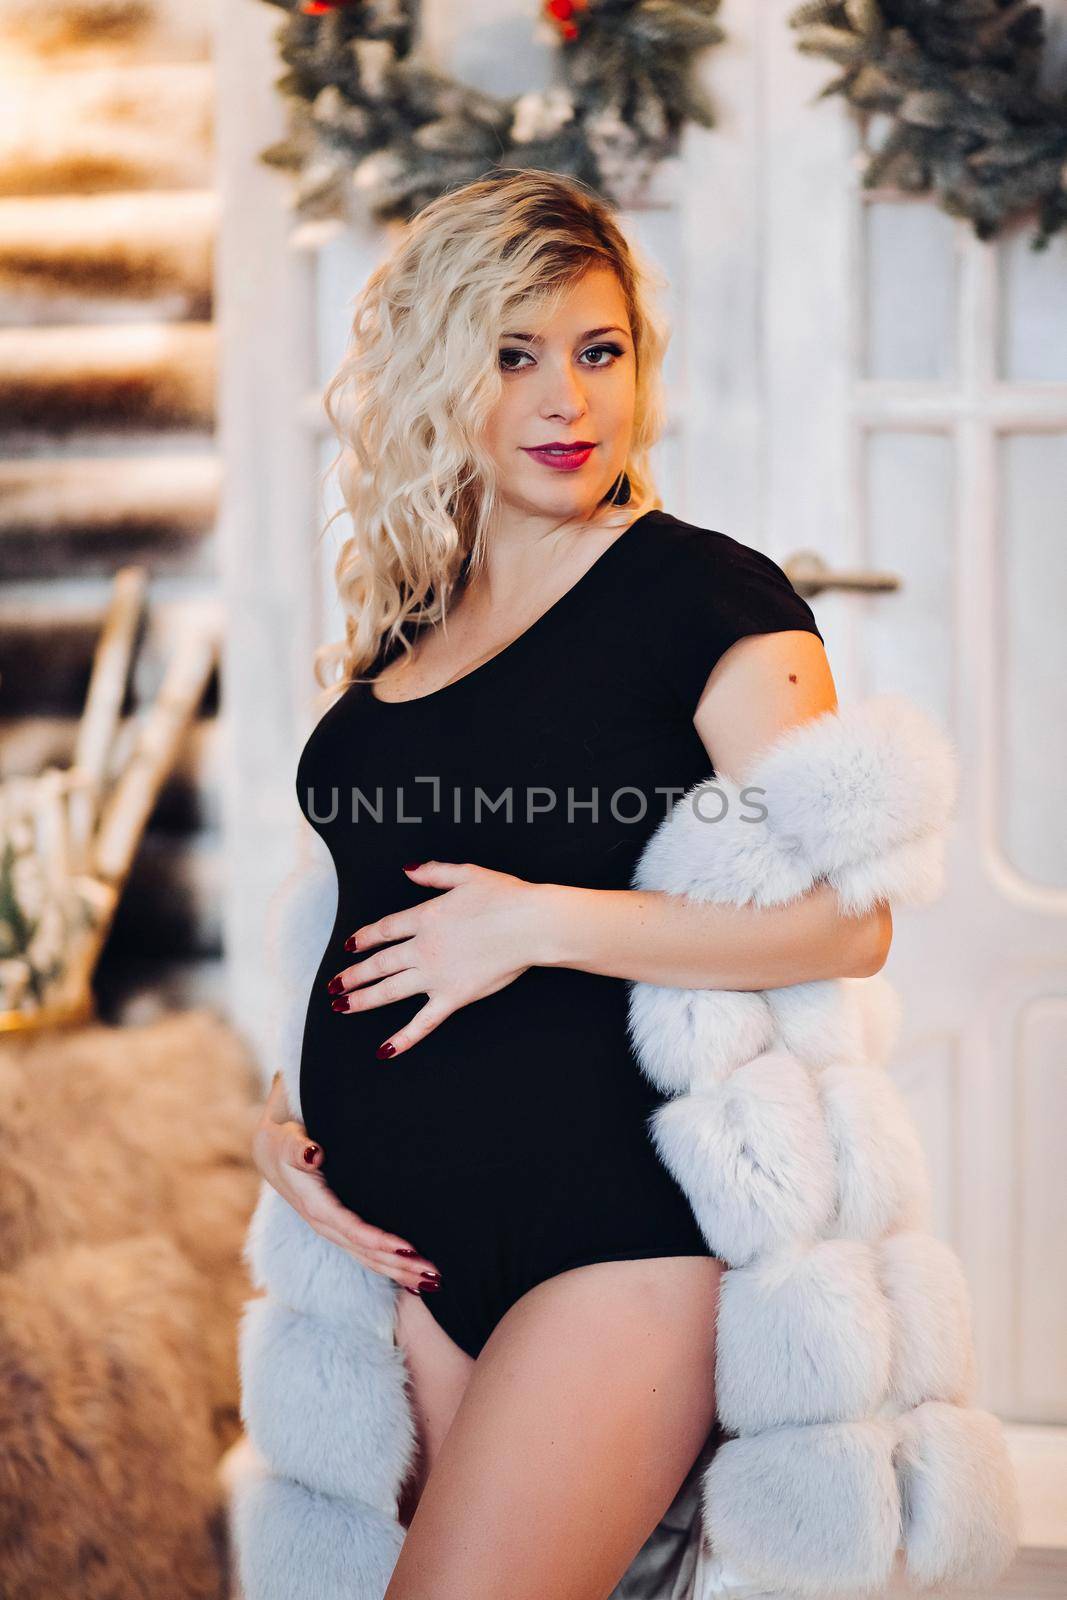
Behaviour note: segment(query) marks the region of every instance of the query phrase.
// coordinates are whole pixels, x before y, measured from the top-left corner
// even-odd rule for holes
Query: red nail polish
[[[413,1257],[417,1256],[417,1252],[414,1250],[406,1248],[396,1248],[394,1252],[399,1255]]]
[[[441,1285],[440,1282],[424,1281],[418,1292],[434,1292],[440,1289]]]
[[[334,994],[343,992],[344,988],[343,980],[341,975],[337,975],[328,982],[327,989],[329,993]]]
[[[347,995],[342,998],[336,998],[331,1001],[331,1008],[335,1011],[346,1012],[350,1009]]]
[[[377,1050],[375,1055],[379,1058],[386,1058],[396,1054],[396,1047],[390,1042],[382,1044]]]
[[[303,1158],[308,1165],[313,1162],[316,1154],[318,1153],[319,1147],[315,1144],[310,1144],[303,1150]]]
[[[403,864],[403,870],[408,871],[416,869],[423,863],[419,861],[414,861]]]
[[[353,935],[348,938],[344,943],[343,949],[350,951],[356,951],[358,947],[355,936]]]
[[[406,1291],[416,1295],[420,1295],[420,1290],[407,1285],[403,1285]]]

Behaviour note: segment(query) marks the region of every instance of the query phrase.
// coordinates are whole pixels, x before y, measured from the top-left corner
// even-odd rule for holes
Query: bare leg
[[[722,1263],[710,1257],[667,1257],[587,1264],[542,1282],[510,1308],[480,1353],[423,1490],[384,1600],[604,1600],[670,1504],[715,1423],[715,1323]]]
[[[456,1344],[438,1323],[421,1297],[401,1291],[398,1296],[397,1317],[397,1340],[403,1350],[410,1376],[409,1391],[419,1439],[419,1457],[415,1472],[405,1485],[398,1510],[398,1518],[405,1527],[409,1525],[425,1483],[475,1365],[473,1358]]]

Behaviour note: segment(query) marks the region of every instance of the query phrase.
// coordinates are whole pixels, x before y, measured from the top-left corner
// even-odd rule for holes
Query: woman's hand
[[[282,1076],[276,1073],[252,1140],[253,1161],[263,1178],[289,1203],[316,1233],[350,1253],[363,1265],[387,1277],[414,1293],[438,1287],[427,1275],[440,1278],[432,1264],[422,1259],[406,1240],[363,1221],[335,1196],[320,1170],[325,1156],[320,1145],[309,1142],[305,1128],[291,1118]]]
[[[393,940],[399,941],[335,975],[329,986],[336,1010],[362,1011],[423,992],[429,999],[413,1018],[379,1047],[378,1056],[394,1056],[411,1047],[457,1009],[506,986],[539,960],[547,938],[548,886],[473,864],[427,861],[403,868],[417,883],[450,891],[356,929],[345,947],[364,951]]]

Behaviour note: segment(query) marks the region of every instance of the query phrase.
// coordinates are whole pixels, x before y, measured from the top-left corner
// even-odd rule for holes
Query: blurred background
[[[419,203],[505,159],[577,172],[606,192],[669,281],[668,427],[655,455],[666,509],[766,550],[813,605],[843,701],[898,690],[934,713],[955,739],[964,776],[944,898],[932,909],[899,913],[887,974],[905,1003],[894,1074],[916,1113],[937,1190],[938,1233],[959,1252],[972,1288],[982,1404],[1005,1419],[1024,1494],[1025,1546],[1013,1595],[1067,1593],[1067,1185],[1067,831],[1064,827],[1067,535],[1067,3],[962,7],[882,4],[798,8],[772,0],[664,4],[518,0],[227,0],[0,0],[0,1383],[0,1592],[7,1598],[229,1594],[222,1457],[239,1436],[233,1327],[249,1288],[239,1251],[257,1190],[247,1142],[276,1062],[265,938],[272,895],[303,849],[294,766],[316,716],[313,650],[342,631],[331,571],[345,523],[321,532],[335,502],[321,389],[342,356],[354,296]]]

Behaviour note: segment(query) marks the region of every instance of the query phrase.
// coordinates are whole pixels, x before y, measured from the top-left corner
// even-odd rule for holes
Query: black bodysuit
[[[455,1342],[475,1357],[506,1310],[536,1283],[569,1268],[599,1260],[711,1254],[681,1189],[657,1156],[646,1122],[664,1097],[642,1076],[628,1038],[626,979],[559,967],[533,967],[499,991],[460,1008],[408,1050],[382,1061],[374,1051],[426,1003],[424,993],[348,1015],[332,1010],[327,981],[365,957],[342,948],[357,927],[441,893],[409,880],[401,864],[415,860],[469,861],[525,878],[604,890],[626,889],[645,840],[682,792],[713,769],[692,720],[704,683],[721,653],[743,635],[797,629],[820,635],[810,609],[774,561],[727,536],[652,510],[626,528],[567,592],[505,649],[449,685],[411,701],[377,701],[367,684],[353,684],[330,706],[308,738],[297,768],[298,803],[332,853],[340,884],[336,919],[308,1001],[299,1084],[305,1126],[325,1150],[324,1176],[341,1200],[366,1219],[406,1238],[441,1271],[441,1287],[424,1301]]]

